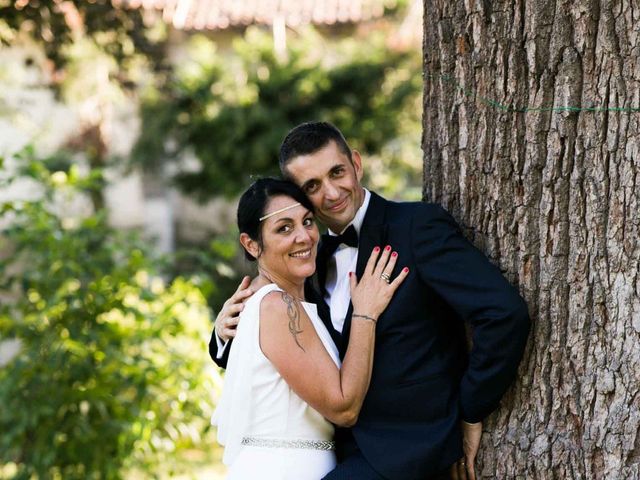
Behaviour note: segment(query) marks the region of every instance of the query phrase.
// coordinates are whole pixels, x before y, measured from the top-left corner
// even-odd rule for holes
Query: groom
[[[341,354],[345,355],[351,322],[348,273],[353,270],[360,278],[370,253],[375,246],[391,245],[410,268],[409,274],[378,321],[376,332],[376,350],[370,386],[357,422],[352,428],[336,430],[338,465],[324,480],[359,479],[421,480],[449,476],[455,479],[475,478],[474,461],[479,446],[483,419],[494,410],[516,373],[529,332],[529,319],[526,304],[488,259],[465,239],[451,216],[436,204],[391,202],[361,187],[363,169],[360,154],[349,148],[341,132],[330,123],[310,122],[295,127],[282,142],[280,153],[280,167],[283,175],[301,187],[314,205],[316,217],[327,226],[333,239],[323,238],[317,257],[317,272],[307,289]],[[228,349],[222,342],[233,336],[242,300],[251,294],[246,278],[218,315],[210,346],[211,357],[221,366],[225,366]],[[467,321],[473,328],[473,348],[467,354],[464,325]]]

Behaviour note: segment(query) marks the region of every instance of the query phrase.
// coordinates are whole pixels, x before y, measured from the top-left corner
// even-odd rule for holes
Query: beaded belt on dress
[[[291,439],[281,439],[257,437],[243,437],[241,444],[245,446],[273,448],[296,449],[306,449],[326,451],[335,450],[335,442],[328,440]]]

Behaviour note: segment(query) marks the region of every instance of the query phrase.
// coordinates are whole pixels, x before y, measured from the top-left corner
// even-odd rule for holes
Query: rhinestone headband
[[[290,209],[300,205],[302,205],[298,202],[270,213],[259,218],[260,222],[279,213],[283,212]]]

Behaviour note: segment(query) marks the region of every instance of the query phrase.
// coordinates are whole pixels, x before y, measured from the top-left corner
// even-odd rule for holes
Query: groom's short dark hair
[[[286,166],[293,158],[302,155],[312,154],[323,148],[331,141],[335,142],[339,150],[347,156],[352,163],[351,150],[340,130],[329,122],[312,121],[300,124],[292,129],[285,137],[280,147],[279,160],[279,166],[283,176],[287,178]]]

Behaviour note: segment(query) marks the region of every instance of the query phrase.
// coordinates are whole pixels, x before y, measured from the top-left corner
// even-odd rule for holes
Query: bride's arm
[[[302,306],[285,292],[273,292],[265,296],[260,306],[260,345],[263,352],[294,391],[305,401],[333,423],[343,426],[351,426],[356,422],[371,378],[375,338],[375,323],[388,304],[393,294],[408,273],[406,268],[389,284],[380,276],[384,272],[392,273],[397,257],[385,249],[378,262],[379,249],[372,254],[359,284],[354,275],[350,278],[353,310],[349,344],[341,369],[337,368],[327,352]]]

